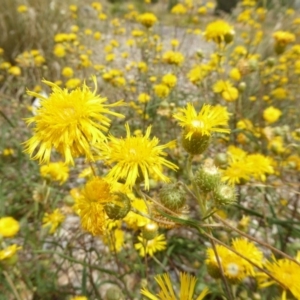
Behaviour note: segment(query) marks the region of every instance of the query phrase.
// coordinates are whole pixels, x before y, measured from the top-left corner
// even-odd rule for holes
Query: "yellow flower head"
[[[64,67],[62,71],[62,75],[65,77],[72,77],[74,73],[73,69],[70,67]]]
[[[277,31],[273,33],[273,37],[276,43],[280,44],[281,46],[285,46],[295,41],[295,35],[287,31]]]
[[[160,98],[165,98],[169,95],[170,91],[170,89],[167,85],[163,84],[156,84],[158,85],[154,85],[154,91],[155,95],[159,97]]]
[[[263,118],[269,123],[273,123],[277,121],[280,117],[282,114],[282,112],[278,109],[272,106],[266,108],[263,113]]]
[[[62,162],[59,162],[55,163],[49,163],[51,164],[41,166],[40,169],[41,176],[45,178],[49,178],[54,181],[60,181],[61,185],[63,183],[68,179],[69,175],[69,169],[67,165],[66,165]]]
[[[206,28],[204,35],[207,41],[211,40],[218,44],[225,42],[226,43],[231,42],[235,33],[233,27],[231,26],[226,22],[222,20],[218,20],[209,24]]]
[[[148,127],[144,136],[131,136],[129,125],[125,125],[127,134],[126,138],[120,139],[109,135],[109,142],[100,144],[99,147],[102,152],[101,154],[102,158],[106,160],[106,163],[114,165],[108,174],[107,178],[116,181],[120,179],[125,180],[125,185],[131,188],[134,186],[137,180],[145,182],[145,188],[149,190],[149,176],[153,177],[155,176],[166,183],[170,179],[161,172],[161,167],[165,166],[175,171],[179,167],[162,157],[168,155],[162,150],[173,146],[175,142],[173,141],[163,145],[158,145],[159,141],[156,137],[150,140],[151,126]]]
[[[175,86],[177,82],[177,77],[173,74],[169,73],[165,75],[164,75],[162,79],[162,83],[169,87],[170,88],[176,87]]]
[[[22,247],[20,246],[16,246],[18,245],[14,244],[10,246],[9,246],[4,249],[0,251],[0,261],[3,260],[8,259],[14,256],[18,250],[22,249]]]
[[[180,300],[193,300],[194,298],[195,288],[197,279],[193,276],[185,273],[180,273],[180,288],[179,295],[174,291],[173,286],[171,282],[169,274],[165,273],[166,274],[155,276],[155,279],[159,286],[160,290],[157,296],[151,293],[148,289],[144,288],[141,290],[141,294],[152,300],[175,300],[179,299]],[[209,292],[208,288],[205,288],[201,293],[195,300],[202,300]]]
[[[50,227],[49,233],[51,234],[55,233],[56,230],[61,223],[65,220],[65,216],[61,213],[59,209],[55,209],[52,213],[45,213],[45,214],[43,218],[43,227]]]
[[[4,218],[0,218],[0,237],[14,237],[18,232],[20,228],[19,222],[13,218],[11,217],[2,217]]]
[[[142,235],[140,235],[138,236],[138,240],[139,242],[134,245],[135,249],[138,251],[139,251],[140,256],[144,257],[147,253],[148,254],[152,257],[154,254],[154,253],[165,250],[167,246],[167,243],[165,239],[165,235],[163,234],[156,236],[155,238],[151,240],[147,240],[142,237]]]
[[[142,24],[144,26],[148,28],[152,27],[157,21],[157,17],[152,13],[144,13],[142,14],[137,17],[138,22]]]
[[[83,155],[89,160],[93,160],[93,156],[91,150],[91,146],[106,139],[106,137],[103,132],[107,132],[111,120],[103,114],[110,114],[119,117],[123,117],[122,115],[109,110],[109,108],[121,105],[122,101],[112,104],[103,104],[107,99],[96,95],[96,88],[93,93],[85,83],[82,88],[78,88],[70,92],[66,89],[62,89],[53,83],[48,81],[43,81],[53,89],[48,99],[34,92],[28,92],[29,95],[34,96],[41,99],[41,106],[37,110],[36,115],[26,120],[28,124],[35,123],[34,136],[24,143],[26,152],[34,159],[39,159],[40,163],[49,163],[52,149],[56,150],[63,155],[66,163],[74,165],[74,158]],[[93,78],[95,85],[97,80]]]
[[[219,132],[228,133],[231,131],[226,128],[221,128],[218,126],[228,126],[229,114],[225,107],[217,106],[213,106],[204,104],[198,114],[197,113],[194,107],[191,103],[188,103],[186,108],[180,109],[178,113],[173,115],[175,119],[179,120],[179,125],[185,128],[187,132],[186,138],[190,140],[194,133],[210,136],[212,132]]]
[[[92,235],[96,236],[101,235],[105,232],[106,228],[106,214],[104,208],[105,204],[114,200],[115,196],[112,191],[112,187],[106,180],[96,177],[87,182],[81,193],[81,196],[76,198],[76,203],[74,209],[79,215],[81,220],[81,224],[84,230],[89,231]]]
[[[171,9],[171,13],[173,14],[182,15],[187,13],[187,9],[183,4],[179,3],[177,4]]]
[[[184,57],[182,53],[181,52],[173,51],[172,52],[171,50],[164,53],[162,58],[163,60],[163,62],[174,65],[178,65],[178,66],[182,64],[184,60]]]

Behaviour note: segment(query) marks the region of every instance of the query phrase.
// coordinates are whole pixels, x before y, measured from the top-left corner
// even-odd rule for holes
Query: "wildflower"
[[[104,208],[105,204],[114,200],[115,196],[112,191],[112,186],[106,180],[99,177],[95,177],[86,183],[81,193],[80,197],[76,197],[76,203],[74,208],[80,216],[81,221],[81,225],[83,229],[89,232],[95,236],[101,235],[105,232],[106,228],[106,216]]]
[[[81,82],[82,81],[78,78],[72,78],[68,80],[65,85],[66,87],[66,88],[70,89],[74,89],[80,86]]]
[[[69,300],[88,300],[88,298],[84,296],[76,296],[74,297],[73,297]]]
[[[169,87],[167,85],[163,84],[156,84],[158,85],[154,85],[154,93],[160,98],[165,98],[169,95],[170,91]]]
[[[149,218],[147,218],[139,214],[132,211],[130,211],[123,220],[127,225],[127,226],[136,230],[144,226],[150,222]],[[135,198],[131,201],[131,205],[134,209],[143,214],[148,214],[148,210],[147,205],[149,205],[148,203],[146,204],[144,200]]]
[[[230,81],[226,81],[220,80],[214,84],[213,89],[215,93],[221,93],[221,94],[224,99],[225,100],[231,102],[237,100],[239,93],[238,95],[238,90],[234,87],[233,86]]]
[[[140,23],[147,28],[149,28],[153,26],[157,21],[157,17],[152,13],[144,13],[140,15],[137,18],[138,22]]]
[[[66,50],[64,46],[60,44],[56,44],[53,51],[54,55],[58,57],[64,57],[66,54]]]
[[[275,99],[282,100],[287,98],[288,96],[288,92],[285,88],[281,87],[277,87],[279,88],[276,88],[271,92],[271,96],[275,98]]]
[[[272,106],[271,106],[267,108],[263,111],[263,118],[269,123],[273,123],[277,121],[280,117],[282,114],[282,112],[278,109]]]
[[[147,240],[142,237],[142,235],[140,235],[138,236],[138,240],[139,242],[134,245],[135,248],[138,252],[139,250],[139,255],[143,257],[147,254],[151,256],[151,257],[157,252],[162,251],[166,249],[167,245],[164,234],[162,234],[155,237],[155,238],[151,240]]]
[[[55,209],[52,213],[45,213],[43,217],[43,227],[50,227],[49,232],[51,234],[55,233],[56,230],[61,223],[65,220],[65,216],[61,213],[59,209]]]
[[[164,53],[162,58],[163,60],[163,62],[173,65],[177,65],[178,66],[182,64],[184,60],[184,57],[182,53],[175,51],[171,51],[171,50]]]
[[[4,217],[0,218],[0,237],[9,237],[7,238],[13,237],[17,234],[20,228],[19,222],[12,217]]]
[[[20,246],[16,246],[18,245],[15,244],[11,245],[0,251],[0,261],[3,260],[9,259],[10,258],[14,256],[18,250],[22,249],[22,247]]]
[[[230,76],[231,79],[238,81],[241,79],[241,74],[239,70],[237,69],[239,68],[233,68],[230,72],[229,76]]]
[[[218,20],[209,24],[206,28],[204,35],[207,41],[211,40],[218,44],[220,44],[224,42],[227,43],[231,42],[235,33],[233,27],[231,26],[226,22],[222,20]]]
[[[25,5],[20,5],[17,7],[17,11],[20,13],[24,13],[28,11],[28,7]]]
[[[138,97],[138,101],[141,103],[148,103],[150,101],[150,97],[149,95],[145,93],[141,93]]]
[[[183,4],[179,3],[177,4],[171,9],[171,13],[174,14],[179,15],[183,15],[187,13],[187,9]]]
[[[5,156],[10,156],[14,155],[14,149],[10,148],[7,148],[3,149],[2,155]]]
[[[286,299],[287,297],[286,295],[288,290],[293,294],[296,299],[300,299],[300,287],[299,282],[300,266],[294,262],[285,258],[276,260],[273,256],[273,262],[268,261],[265,265],[266,268],[277,281],[268,277],[268,275],[264,273],[258,273],[259,285],[262,289],[263,288],[270,286],[274,284],[279,284],[283,290],[281,299]],[[300,254],[298,251],[298,258]]]
[[[110,135],[108,143],[103,143],[98,146],[101,151],[101,157],[105,160],[107,164],[112,164],[116,163],[108,173],[107,178],[116,181],[120,179],[125,180],[125,185],[131,188],[134,186],[137,180],[145,182],[145,188],[149,190],[149,176],[153,177],[155,175],[161,180],[165,182],[169,182],[169,178],[162,173],[161,167],[165,166],[175,171],[179,167],[162,157],[167,155],[163,150],[170,147],[174,146],[175,142],[172,141],[164,145],[158,145],[159,141],[155,136],[152,140],[150,138],[151,126],[148,127],[144,136],[131,136],[129,125],[125,124],[127,136],[123,139],[119,139]]]
[[[16,76],[20,76],[21,74],[21,69],[17,66],[13,66],[8,69],[8,73],[13,75]]]
[[[103,240],[106,245],[108,245],[111,252],[120,252],[124,244],[124,231],[118,228],[115,229],[107,232],[108,233],[104,236]]]
[[[176,87],[175,86],[177,82],[177,77],[174,75],[170,73],[169,73],[165,75],[164,75],[162,79],[162,83],[169,87],[170,88]]]
[[[40,169],[41,176],[45,178],[48,178],[54,181],[60,181],[60,184],[62,184],[68,179],[69,175],[69,169],[67,165],[66,165],[62,162],[58,162],[54,163],[49,163],[51,164],[41,166]]]
[[[295,41],[295,35],[287,31],[277,31],[273,33],[273,37],[276,43],[282,46],[285,46]]]
[[[225,107],[217,106],[213,106],[204,104],[198,114],[197,113],[194,107],[191,103],[188,103],[186,108],[180,109],[179,113],[172,115],[175,119],[179,120],[179,125],[185,128],[187,132],[185,139],[191,139],[192,135],[195,134],[207,135],[210,136],[212,132],[218,132],[229,133],[230,131],[229,129],[217,127],[218,126],[228,126],[229,114]]]
[[[144,288],[141,290],[141,294],[152,300],[193,300],[194,298],[195,288],[197,279],[193,276],[185,273],[180,273],[180,289],[178,297],[177,294],[174,290],[170,278],[169,274],[165,273],[166,274],[155,276],[155,279],[161,289],[157,295],[152,294],[148,289]],[[208,288],[204,288],[200,295],[195,300],[202,300],[209,292]]]
[[[64,67],[62,71],[62,75],[65,77],[72,77],[74,73],[73,69],[70,67]]]
[[[110,119],[102,114],[104,113],[113,115],[118,117],[122,117],[122,115],[109,110],[109,108],[121,105],[121,101],[111,104],[103,104],[107,99],[96,95],[96,88],[93,93],[84,82],[82,89],[78,88],[70,92],[66,89],[62,89],[53,83],[48,81],[43,81],[53,89],[48,99],[34,92],[28,92],[29,95],[34,96],[41,99],[41,107],[37,109],[36,116],[26,119],[27,124],[35,123],[34,136],[25,142],[25,151],[34,159],[39,159],[40,163],[49,163],[52,149],[55,149],[64,156],[65,163],[74,165],[74,158],[80,155],[84,155],[89,160],[93,160],[93,155],[91,150],[91,146],[106,139],[103,132],[107,131],[110,123]],[[33,157],[33,154],[39,146],[37,153]],[[94,76],[93,80],[96,86],[96,79]]]
[[[211,71],[211,67],[207,65],[203,64],[193,67],[189,72],[188,75],[187,74],[189,80],[194,84],[197,84],[201,82],[210,72]]]

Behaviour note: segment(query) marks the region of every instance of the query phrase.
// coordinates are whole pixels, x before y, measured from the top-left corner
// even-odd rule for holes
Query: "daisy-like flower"
[[[222,43],[223,42],[228,43],[232,41],[235,33],[233,27],[231,26],[226,22],[222,20],[218,20],[209,24],[206,28],[204,35],[207,41],[211,40],[218,44]]]
[[[61,223],[65,220],[65,216],[61,213],[59,209],[55,209],[52,213],[45,213],[44,217],[43,218],[43,227],[50,227],[49,233],[51,234],[55,233],[56,230]]]
[[[101,152],[101,157],[110,165],[114,165],[107,175],[108,180],[118,181],[120,179],[125,180],[125,185],[131,188],[134,186],[137,180],[144,181],[146,189],[149,189],[149,177],[155,177],[165,182],[169,182],[169,178],[162,173],[161,167],[165,166],[173,170],[179,169],[176,165],[162,157],[167,155],[163,150],[174,146],[176,141],[172,141],[164,145],[158,145],[159,141],[156,137],[150,140],[151,126],[148,127],[144,136],[131,136],[129,125],[125,125],[127,134],[126,138],[120,139],[110,135],[108,142],[99,144],[99,148]]]
[[[151,300],[192,300],[195,292],[195,288],[197,279],[193,276],[185,273],[180,273],[180,286],[179,297],[176,295],[179,294],[175,292],[168,273],[164,273],[163,275],[158,275],[154,277],[159,286],[161,290],[159,292],[156,296],[147,289],[145,288],[141,289],[141,294],[145,296]],[[205,288],[195,300],[202,300],[209,292],[208,288]]]
[[[45,178],[49,178],[54,181],[60,181],[60,184],[62,184],[68,179],[69,175],[69,169],[67,165],[66,165],[62,162],[58,162],[54,163],[49,163],[51,164],[41,166],[40,169],[41,176]]]
[[[11,245],[0,251],[0,261],[3,260],[9,259],[10,258],[14,256],[18,250],[22,249],[22,247],[20,246],[16,246],[18,245],[15,244]]]
[[[198,134],[210,136],[212,132],[216,132],[229,133],[231,129],[223,128],[219,126],[228,126],[229,114],[225,107],[217,106],[213,106],[204,104],[198,115],[194,107],[191,103],[188,103],[186,108],[180,109],[178,113],[173,115],[175,119],[179,120],[179,126],[184,127],[187,133],[185,138],[190,140],[194,134]]]
[[[6,237],[10,238],[13,237],[19,232],[20,226],[18,221],[11,217],[2,217],[4,218],[0,218],[0,237]]]
[[[167,243],[165,239],[165,235],[163,234],[157,236],[151,240],[148,240],[144,239],[142,235],[140,235],[138,236],[138,240],[139,242],[134,245],[135,248],[138,252],[139,250],[139,255],[143,257],[147,254],[151,256],[151,258],[154,254],[154,253],[165,250],[167,246]]]
[[[300,299],[300,287],[299,282],[300,266],[294,262],[290,260],[286,259],[281,259],[277,260],[273,257],[273,262],[269,262],[265,263],[266,269],[278,280],[276,281],[268,277],[268,275],[264,273],[258,273],[257,277],[259,282],[259,286],[262,288],[268,287],[274,284],[278,284],[280,283],[283,290],[281,299],[287,299],[287,292],[288,290],[293,294],[296,299]],[[300,251],[295,259],[300,262]]]
[[[36,116],[26,119],[27,124],[35,123],[34,134],[29,140],[24,143],[26,152],[34,159],[39,159],[40,163],[49,163],[52,149],[56,150],[63,155],[66,163],[74,165],[74,158],[83,155],[89,160],[93,161],[92,147],[96,142],[100,142],[107,139],[103,132],[107,131],[110,124],[110,119],[103,114],[108,114],[123,118],[123,115],[110,111],[110,107],[123,105],[121,101],[111,104],[103,104],[107,99],[96,95],[96,88],[92,93],[88,86],[84,83],[82,88],[78,88],[70,92],[66,89],[62,89],[54,83],[44,80],[43,82],[52,87],[52,92],[48,99],[34,92],[29,91],[28,94],[41,99],[41,106],[37,110]],[[96,86],[96,77],[92,78]]]
[[[99,177],[95,177],[86,183],[86,184],[82,191],[80,196],[75,199],[76,203],[74,209],[78,214],[80,216],[82,228],[88,231],[95,236],[101,235],[105,232],[106,228],[106,218],[107,218],[104,207],[105,203],[111,202],[116,198],[112,191],[112,186],[105,180]]]

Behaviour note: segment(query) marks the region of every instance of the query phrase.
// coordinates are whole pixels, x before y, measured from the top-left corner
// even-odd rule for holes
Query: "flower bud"
[[[151,240],[155,238],[158,234],[158,228],[159,228],[157,224],[153,222],[150,223],[145,225],[142,230],[142,234],[143,238],[147,240]]]
[[[274,50],[277,55],[279,55],[283,53],[284,53],[286,46],[279,43],[275,43],[274,46]]]
[[[70,195],[66,195],[63,200],[66,205],[69,206],[73,206],[75,203],[74,198]]]
[[[199,188],[204,192],[206,193],[210,192],[216,188],[219,185],[221,177],[219,172],[217,168],[214,164],[212,159],[207,159],[203,167],[198,170],[194,178],[194,181]]]
[[[196,155],[202,154],[208,147],[210,142],[210,136],[208,135],[203,135],[200,133],[195,132],[190,138],[191,139],[187,138],[186,137],[187,132],[184,132],[182,138],[182,144],[184,148],[189,154]]]
[[[159,193],[160,202],[167,208],[171,210],[176,211],[183,207],[185,205],[186,199],[185,192],[180,188],[179,184],[169,184],[164,186],[163,186]]]
[[[114,286],[112,287],[111,287],[107,290],[106,295],[106,300],[121,300],[123,299],[123,295],[119,288],[118,288]]]
[[[273,57],[269,57],[266,62],[269,67],[273,67],[275,64],[275,58]]]
[[[213,264],[207,264],[207,269],[208,273],[212,278],[216,279],[220,279],[221,277],[221,272],[219,267]]]
[[[222,168],[226,168],[228,162],[227,159],[227,155],[224,153],[218,153],[215,157],[214,162],[216,166]]]
[[[236,31],[232,30],[224,36],[224,40],[226,44],[228,44],[232,42],[234,38],[235,34],[235,32]]]
[[[214,199],[216,206],[228,205],[233,203],[236,201],[236,197],[235,188],[232,186],[224,184],[220,184],[214,191]]]
[[[116,220],[124,218],[128,213],[130,211],[131,205],[130,200],[126,194],[120,193],[116,193],[116,196],[113,202],[109,202],[105,204],[104,208],[106,213],[110,219]]]
[[[238,86],[238,90],[241,92],[244,92],[245,91],[247,86],[245,82],[240,82]]]

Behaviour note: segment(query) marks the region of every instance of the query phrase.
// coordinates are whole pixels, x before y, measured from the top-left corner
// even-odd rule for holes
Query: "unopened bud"
[[[158,228],[159,228],[157,224],[153,222],[150,223],[145,225],[142,230],[142,235],[144,239],[149,240],[153,240],[158,234]]]
[[[164,186],[163,186],[159,193],[160,201],[165,207],[171,210],[176,211],[183,207],[185,205],[186,201],[186,197],[185,193],[181,188],[179,184],[168,184]]]
[[[214,191],[214,199],[216,206],[219,206],[232,204],[236,201],[236,197],[235,188],[232,186],[224,184],[220,184]]]
[[[210,142],[210,136],[208,135],[204,135],[200,133],[195,132],[190,138],[186,138],[187,133],[185,130],[182,137],[182,144],[184,148],[189,154],[196,155],[202,154],[208,147]]]
[[[123,295],[119,288],[115,287],[111,287],[107,290],[106,295],[106,300],[121,300],[123,299]]]
[[[110,219],[116,220],[124,218],[128,213],[129,212],[131,207],[130,200],[126,194],[120,193],[116,193],[116,196],[113,202],[106,203],[104,207],[106,213]]]

